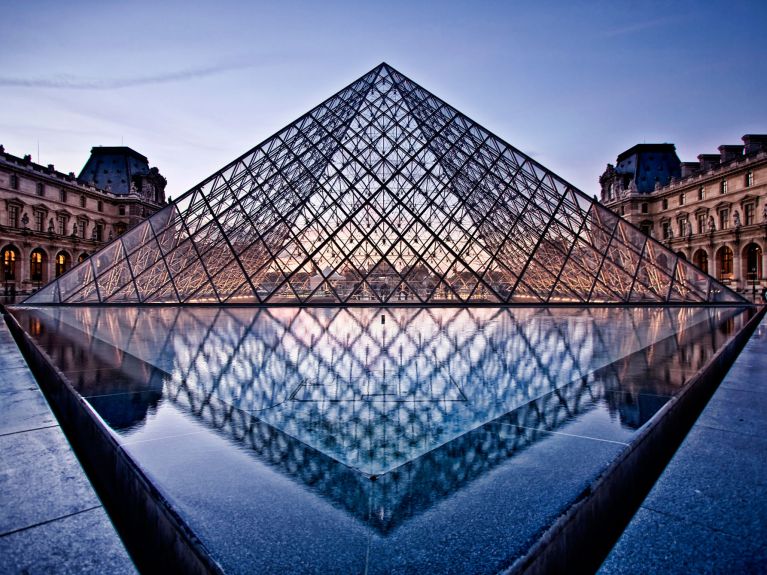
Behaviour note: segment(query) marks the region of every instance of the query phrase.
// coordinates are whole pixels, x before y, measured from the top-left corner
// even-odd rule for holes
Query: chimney
[[[742,137],[744,144],[746,156],[756,154],[761,151],[767,151],[767,135],[747,134]]]
[[[685,178],[692,175],[697,172],[700,168],[700,162],[682,162],[681,165],[681,178]]]
[[[55,171],[54,166],[54,164],[48,164],[48,166],[47,167],[50,172],[54,172]]]
[[[700,171],[704,172],[709,170],[718,165],[720,161],[720,154],[700,154],[698,156]]]
[[[737,158],[742,157],[743,153],[744,145],[722,145],[718,147],[720,154],[720,163],[724,164],[732,160]]]

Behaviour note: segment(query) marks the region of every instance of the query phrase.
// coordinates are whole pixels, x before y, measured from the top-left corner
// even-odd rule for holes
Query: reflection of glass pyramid
[[[480,302],[496,303],[744,301],[735,294],[520,152],[387,65],[383,63],[150,218],[30,298],[28,303],[137,302],[371,303]]]

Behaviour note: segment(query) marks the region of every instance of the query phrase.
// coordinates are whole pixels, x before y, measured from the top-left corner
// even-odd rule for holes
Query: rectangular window
[[[753,203],[749,203],[744,206],[745,224],[746,226],[751,225],[755,223],[755,207]]]
[[[80,199],[80,207],[85,208],[86,206],[86,198],[85,196],[81,196]]]
[[[664,198],[663,200],[662,198],[662,209],[664,210],[668,209],[668,199]]]
[[[58,217],[57,215],[58,232],[61,236],[66,235],[66,226],[67,220],[66,216],[60,215]]]
[[[86,222],[82,220],[78,220],[77,227],[78,225],[78,234],[81,239],[85,239],[85,234]]]
[[[8,223],[9,227],[15,228],[19,228],[19,210],[17,206],[8,206],[8,219],[9,217]]]
[[[727,180],[722,180],[720,186],[721,194],[723,194],[727,193],[728,189]]]
[[[680,237],[686,237],[688,228],[688,224],[687,220],[679,220],[678,225],[679,225],[679,229]]]
[[[720,230],[725,230],[729,228],[729,209],[722,209],[719,214],[720,220]]]
[[[671,235],[671,226],[670,222],[664,222],[663,221],[662,226],[663,239],[669,239]]]
[[[43,183],[38,182],[36,185],[36,194],[39,196],[44,196],[45,194],[45,188]]]
[[[698,217],[698,233],[702,234],[706,232],[706,215],[701,213]]]
[[[753,173],[754,172],[750,171],[746,174],[746,179],[745,183],[746,187],[750,187],[753,186],[754,179],[753,178]]]
[[[646,202],[645,202],[641,204],[641,213],[645,214],[648,213],[649,209],[648,203]]]
[[[701,186],[698,191],[698,200],[704,200],[705,198],[705,188],[702,186]]]
[[[62,203],[66,203],[67,199],[67,192],[65,189],[61,189],[60,192],[60,200]]]
[[[37,210],[34,212],[35,226],[35,231],[39,232],[43,232],[44,219],[44,215],[42,211]]]
[[[683,192],[679,194],[679,205],[681,206],[685,205],[685,199],[686,197],[684,192]]]
[[[19,190],[19,179],[17,175],[13,173],[10,177],[10,187],[15,190]]]
[[[99,242],[103,241],[102,237],[103,235],[103,231],[102,225],[98,224],[96,224],[94,228],[94,239]]]
[[[103,212],[103,202],[99,200],[97,203],[97,209],[99,212]]]
[[[620,208],[620,215],[623,216],[625,215],[625,205],[621,205]]]
[[[119,215],[121,216],[125,215],[125,205],[119,205],[118,210]]]

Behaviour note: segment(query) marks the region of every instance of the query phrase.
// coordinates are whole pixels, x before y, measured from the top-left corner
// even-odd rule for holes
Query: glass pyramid
[[[335,304],[514,303],[592,303],[741,302],[745,300],[388,65],[383,63],[244,155],[26,300],[30,303],[266,303]]]

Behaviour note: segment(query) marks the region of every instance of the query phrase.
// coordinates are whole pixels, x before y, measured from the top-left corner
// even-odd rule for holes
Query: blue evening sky
[[[4,4],[0,21],[0,144],[15,155],[31,154],[42,163],[54,163],[59,170],[79,172],[93,145],[127,145],[144,154],[169,180],[168,191],[174,198],[378,64],[385,61],[589,194],[598,193],[597,177],[618,153],[639,142],[673,142],[682,160],[694,160],[699,153],[715,153],[718,144],[739,143],[743,133],[767,133],[767,60],[765,56],[767,1],[581,2],[416,2],[243,2],[31,0]]]

